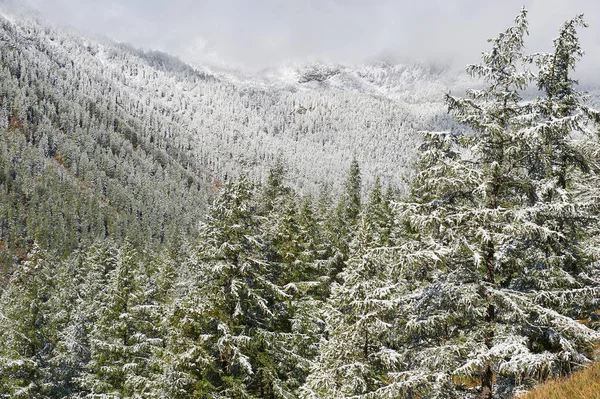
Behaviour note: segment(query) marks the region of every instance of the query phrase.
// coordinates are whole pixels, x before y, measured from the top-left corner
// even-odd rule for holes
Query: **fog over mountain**
[[[593,0],[511,0],[500,2],[484,2],[469,0],[430,0],[415,2],[406,0],[348,1],[333,0],[292,2],[268,0],[247,1],[225,0],[175,0],[171,1],[149,0],[109,0],[103,1],[83,0],[25,0],[18,3],[35,9],[53,21],[68,24],[92,33],[102,34],[119,41],[130,42],[133,46],[165,51],[191,61],[224,63],[247,67],[260,67],[287,62],[327,61],[341,63],[358,63],[385,55],[413,59],[421,59],[447,63],[452,62],[457,66],[476,61],[479,53],[486,45],[485,39],[496,35],[523,5],[529,9],[531,37],[527,38],[531,51],[548,51],[560,24],[574,16],[572,10],[583,13],[591,27],[581,31],[581,44],[589,54],[578,68],[582,75],[595,74],[600,60],[600,43],[596,40],[600,35],[600,4]]]

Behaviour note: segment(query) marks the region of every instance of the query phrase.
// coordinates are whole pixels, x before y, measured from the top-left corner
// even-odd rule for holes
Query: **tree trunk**
[[[485,343],[488,350],[492,348],[494,336],[495,307],[493,298],[486,287],[486,299],[488,303],[485,321],[486,322]],[[493,242],[488,244],[485,253],[486,275],[484,280],[490,285],[495,284],[495,247]],[[491,365],[488,364],[481,377],[481,384],[482,390],[479,399],[493,399],[493,380],[494,374]],[[488,207],[494,210],[497,206],[496,199],[499,189],[497,184],[493,188]]]
[[[485,320],[487,324],[487,330],[485,334],[485,344],[488,349],[491,349],[493,345],[495,314],[495,307],[492,296],[487,293],[488,306]],[[493,399],[493,371],[491,365],[488,365],[481,377],[482,381],[481,382],[482,390],[479,399]],[[490,284],[495,283],[494,260],[495,249],[493,244],[490,244],[486,253],[486,265],[487,271],[485,280]]]
[[[493,372],[490,366],[488,366],[482,376],[482,389],[481,393],[479,397],[481,399],[493,399]]]

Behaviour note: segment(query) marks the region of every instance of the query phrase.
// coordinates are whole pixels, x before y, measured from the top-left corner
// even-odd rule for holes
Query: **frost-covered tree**
[[[470,128],[466,134],[430,133],[425,136],[409,199],[397,204],[399,218],[392,236],[402,240],[384,249],[356,251],[365,234],[357,233],[351,254],[324,314],[330,329],[320,355],[302,392],[307,397],[395,397],[460,398],[472,395],[482,398],[509,397],[521,388],[552,375],[561,375],[589,360],[591,344],[600,338],[599,334],[576,320],[587,316],[598,307],[597,228],[596,162],[594,128],[595,112],[584,106],[566,73],[558,73],[559,63],[569,72],[575,62],[557,61],[567,46],[576,56],[578,47],[574,30],[580,19],[567,22],[560,31],[554,55],[537,55],[540,68],[538,77],[526,69],[529,59],[522,54],[527,27],[526,10],[521,10],[515,25],[491,40],[492,50],[483,54],[483,63],[468,67],[470,73],[486,82],[486,88],[467,91],[467,98],[447,97],[449,108],[457,120]],[[547,86],[549,71],[561,77],[535,101],[523,101],[521,94],[534,78],[542,89]],[[559,86],[572,95],[551,95]]]
[[[53,308],[56,309],[54,316],[57,332],[56,347],[52,361],[52,366],[60,377],[57,379],[62,386],[62,396],[75,395],[80,390],[78,380],[89,360],[90,348],[89,333],[96,319],[92,313],[87,314],[83,303],[82,286],[87,285],[88,269],[85,260],[86,256],[82,253],[76,253],[68,259],[56,264],[54,272],[55,288],[55,295],[53,295]],[[95,285],[90,280],[89,285]]]
[[[387,193],[383,193],[381,185],[380,179],[376,178],[375,184],[370,193],[368,201],[363,211],[361,223],[361,227],[364,231],[362,240],[368,242],[373,246],[390,246],[393,240],[392,231],[392,227],[394,220],[393,212],[391,206],[392,195],[389,189]]]
[[[102,306],[99,310],[98,318],[90,334],[91,350],[86,372],[81,376],[81,383],[88,398],[157,397],[160,392],[158,385],[161,372],[159,350],[162,346],[163,339],[156,311],[156,305],[151,294],[152,286],[149,280],[149,272],[140,266],[140,254],[127,242],[119,251],[115,268],[108,273],[108,286],[101,294]]]
[[[357,231],[350,246],[350,254],[342,272],[338,276],[339,281],[332,284],[329,300],[319,308],[319,314],[325,324],[325,336],[321,341],[319,354],[313,363],[307,382],[300,391],[302,398],[333,398],[375,395],[381,395],[380,388],[384,388],[391,372],[395,370],[395,360],[399,346],[394,327],[396,323],[397,305],[393,296],[405,291],[403,282],[395,280],[389,262],[390,232],[392,215],[387,203],[382,197],[380,186],[375,185],[368,203],[356,226]]]
[[[334,213],[330,215],[331,219],[329,228],[332,245],[340,254],[343,259],[347,258],[349,250],[349,244],[352,240],[362,207],[361,202],[362,189],[360,167],[357,159],[354,156],[349,167],[344,185],[344,189],[335,209]]]
[[[160,378],[162,391],[168,398],[201,398],[216,390],[211,377],[218,373],[215,369],[212,353],[207,349],[210,336],[207,332],[207,304],[203,293],[197,286],[203,282],[198,282],[191,279],[185,279],[180,282],[186,286],[183,292],[178,295],[168,310],[166,327],[165,346],[162,357],[163,365],[163,372]]]
[[[352,164],[342,199],[339,204],[355,204],[347,208],[338,206],[339,221],[346,224],[342,233],[333,226],[328,229],[341,235],[346,231],[348,235],[342,239],[348,247],[348,259],[340,265],[344,268],[330,287],[329,299],[324,303],[318,303],[317,320],[322,320],[325,328],[318,355],[314,361],[306,383],[300,390],[300,396],[310,398],[332,398],[382,394],[381,388],[385,388],[389,373],[397,369],[393,362],[400,344],[395,335],[397,306],[393,296],[405,290],[403,282],[394,279],[393,252],[392,246],[394,241],[393,213],[390,202],[391,195],[382,193],[380,182],[378,178],[365,205],[360,206],[360,176],[358,164],[355,159]]]
[[[200,263],[197,252],[185,243],[179,248],[170,251],[159,259],[156,282],[162,316],[160,326],[164,332],[164,344],[160,354],[162,365],[162,374],[159,379],[159,387],[163,396],[176,399],[203,397],[216,388],[210,382],[210,376],[215,374],[213,362],[207,343],[210,336],[206,334],[207,328],[207,302],[203,290],[205,283],[203,274],[199,273]]]
[[[535,77],[535,83],[542,94],[532,103],[529,123],[531,127],[525,132],[531,142],[528,163],[528,170],[535,180],[535,211],[532,215],[536,222],[550,231],[556,231],[560,234],[548,235],[539,240],[545,244],[535,256],[544,257],[545,271],[532,271],[533,278],[527,278],[527,283],[540,288],[539,282],[543,280],[543,288],[557,290],[558,297],[546,296],[548,306],[558,306],[563,313],[570,308],[570,316],[580,319],[585,319],[594,313],[598,306],[594,289],[597,284],[598,235],[597,214],[598,198],[595,193],[598,186],[598,156],[597,127],[600,120],[600,113],[587,105],[587,96],[576,89],[577,81],[571,78],[577,62],[583,55],[577,35],[577,27],[588,27],[581,15],[566,22],[560,29],[558,38],[554,39],[554,52],[545,54],[536,54],[530,58],[537,64],[539,70]]]
[[[406,349],[402,359],[408,373],[403,378],[427,378],[431,397],[462,397],[471,386],[478,387],[480,398],[510,395],[514,390],[553,375],[562,374],[589,360],[589,345],[599,338],[598,334],[575,320],[571,301],[594,306],[598,283],[594,260],[596,256],[594,237],[598,199],[588,181],[595,181],[594,158],[586,151],[566,151],[581,147],[578,135],[587,125],[583,121],[590,113],[573,103],[568,114],[544,113],[543,109],[563,109],[566,104],[546,90],[546,98],[531,102],[524,102],[520,94],[534,76],[524,66],[523,39],[527,31],[526,11],[522,9],[513,26],[491,41],[492,50],[484,53],[482,64],[468,66],[468,71],[488,83],[484,89],[468,91],[466,98],[448,96],[449,108],[457,120],[467,125],[474,133],[465,135],[430,134],[425,138],[417,175],[413,185],[411,200],[399,206],[408,231],[417,244],[431,242],[432,259],[406,271],[415,280],[415,288],[402,300],[406,324],[403,330]],[[539,82],[541,89],[547,85],[547,71],[559,56],[541,56]],[[570,21],[561,30],[561,37],[577,23]],[[555,55],[565,51],[562,44],[557,40]],[[568,36],[576,40],[572,30]]]
[[[275,202],[287,195],[291,195],[291,191],[289,187],[286,186],[284,180],[286,173],[286,166],[281,158],[277,158],[273,166],[269,169],[266,181],[262,190],[262,195],[263,211],[270,211],[276,206]]]
[[[0,379],[0,395],[4,398],[46,398],[63,394],[59,374],[52,363],[57,335],[54,317],[61,310],[53,307],[52,298],[57,294],[54,288],[52,264],[49,255],[35,245],[27,256],[27,260],[14,271],[9,284],[0,297]]]
[[[209,358],[209,364],[202,366],[206,369],[204,387],[210,397],[286,397],[291,395],[293,383],[291,371],[300,360],[291,350],[295,336],[291,329],[289,300],[291,295],[285,292],[283,279],[287,274],[278,263],[268,259],[263,228],[264,216],[259,214],[259,206],[255,198],[255,189],[243,176],[238,182],[227,185],[215,203],[200,236],[197,271],[199,284],[196,294],[203,304],[196,307],[200,311],[197,338],[204,341],[205,352]]]
[[[342,199],[343,207],[343,213],[347,222],[351,224],[356,223],[361,210],[361,200],[362,190],[360,168],[358,160],[354,157],[350,165],[345,185],[345,190]]]

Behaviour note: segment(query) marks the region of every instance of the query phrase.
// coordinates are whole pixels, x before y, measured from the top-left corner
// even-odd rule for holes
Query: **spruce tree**
[[[343,196],[343,213],[347,223],[352,224],[356,223],[361,210],[361,180],[360,169],[358,160],[354,157],[351,162],[345,186],[345,190]]]
[[[303,390],[306,397],[397,397],[460,398],[475,394],[481,398],[507,397],[551,375],[561,375],[589,360],[591,344],[600,338],[599,334],[577,321],[598,308],[597,238],[596,234],[598,199],[594,189],[597,180],[593,149],[597,148],[592,126],[596,113],[585,107],[578,93],[562,98],[546,94],[535,101],[523,101],[521,94],[531,80],[547,81],[548,70],[558,71],[540,60],[558,60],[564,45],[576,50],[573,27],[578,25],[577,19],[566,23],[559,36],[574,39],[555,42],[555,55],[539,55],[540,75],[536,76],[525,68],[530,59],[522,54],[527,27],[526,10],[521,10],[515,25],[491,40],[492,50],[483,54],[483,64],[468,66],[468,71],[488,84],[482,89],[467,91],[468,98],[446,97],[452,114],[469,128],[465,134],[430,133],[425,136],[409,199],[396,205],[400,216],[391,235],[397,243],[386,248],[357,251],[369,235],[358,233],[339,285],[335,283],[325,315],[329,330],[319,358]],[[570,70],[574,65],[561,61],[561,65]],[[568,83],[568,74],[559,74]]]
[[[392,330],[397,311],[392,293],[404,292],[404,282],[394,281],[389,264],[390,258],[384,254],[389,254],[391,221],[392,215],[387,203],[381,196],[380,184],[376,184],[371,194],[369,202],[359,219],[356,233],[350,247],[349,259],[345,263],[344,269],[338,276],[338,281],[332,283],[329,300],[321,306],[318,313],[325,323],[325,336],[321,341],[318,357],[314,361],[309,377],[300,392],[302,397],[311,398],[333,398],[375,395],[381,395],[380,389],[385,387],[389,372],[395,370],[394,359],[397,355],[398,343]]]
[[[99,318],[102,310],[106,305],[104,301],[109,281],[109,273],[116,269],[118,252],[116,247],[110,241],[94,242],[85,252],[76,252],[67,261],[63,262],[57,274],[58,288],[67,306],[63,310],[64,318],[57,347],[57,355],[55,360],[62,363],[79,376],[84,371],[90,359],[91,343],[91,333]],[[74,389],[80,389],[76,382]],[[74,381],[79,380],[75,376]]]
[[[206,222],[202,227],[198,250],[197,290],[195,294],[203,301],[197,306],[198,318],[192,327],[198,329],[196,333],[197,339],[202,340],[204,351],[197,351],[199,359],[209,358],[207,364],[202,365],[204,372],[203,380],[195,383],[210,397],[235,397],[246,398],[269,397],[290,397],[294,384],[293,370],[302,359],[291,350],[298,337],[292,332],[290,302],[291,295],[285,291],[284,287],[287,274],[279,262],[274,261],[266,247],[265,226],[265,216],[260,214],[255,188],[243,176],[237,182],[228,184],[213,206]]]
[[[10,283],[0,296],[0,378],[0,396],[7,398],[46,398],[62,394],[59,378],[60,373],[54,368],[52,362],[55,351],[55,344],[57,337],[57,330],[53,319],[60,309],[53,307],[53,297],[56,293],[53,281],[53,264],[48,254],[34,244],[25,261],[15,269],[10,279]]]
[[[140,255],[127,241],[119,251],[115,268],[109,272],[108,287],[101,293],[102,305],[99,311],[98,318],[90,334],[91,348],[87,371],[81,378],[81,383],[89,398],[100,397],[156,397],[160,393],[159,380],[161,369],[157,361],[161,358],[157,353],[162,346],[162,335],[155,311],[156,307],[149,289],[150,285],[148,272],[140,266]]]
[[[393,238],[392,235],[393,213],[391,207],[391,192],[384,194],[382,191],[381,182],[377,176],[375,184],[369,196],[369,200],[364,209],[361,222],[364,233],[368,236],[362,239],[367,241],[373,246],[391,246]]]
[[[52,366],[58,376],[57,382],[61,385],[61,396],[75,395],[81,391],[78,381],[88,362],[90,349],[89,334],[94,322],[88,317],[82,305],[82,287],[88,283],[86,278],[88,270],[84,262],[85,254],[77,252],[58,264],[54,271],[54,278],[56,282],[53,299],[54,317],[57,330],[57,337],[55,353],[52,359]]]
[[[380,180],[377,178],[368,200],[352,226],[354,230],[352,241],[348,243],[349,255],[335,281],[330,286],[329,299],[324,302],[316,302],[312,305],[319,307],[313,311],[315,319],[324,323],[324,336],[321,341],[318,355],[313,364],[306,383],[300,390],[301,397],[314,398],[327,398],[350,397],[356,395],[372,395],[384,386],[389,373],[395,369],[392,360],[399,345],[392,332],[396,311],[391,292],[404,290],[403,283],[393,280],[394,273],[390,273],[393,269],[390,265],[393,241],[393,214],[389,197],[382,194]],[[358,164],[353,162],[345,196],[341,202],[350,197],[348,193],[359,193],[359,181]],[[360,203],[360,197],[354,196],[356,205]]]
[[[344,189],[335,209],[335,212],[328,217],[333,219],[329,222],[330,236],[333,248],[335,248],[343,260],[347,259],[349,251],[349,244],[352,240],[362,207],[361,200],[362,190],[360,168],[357,158],[353,158],[350,165],[344,185]],[[336,273],[341,270],[335,270]]]
[[[526,10],[522,10],[513,26],[491,41],[492,50],[483,54],[483,64],[469,66],[467,71],[487,82],[487,88],[467,91],[468,98],[447,97],[449,108],[457,120],[467,125],[474,133],[469,135],[431,134],[425,138],[418,173],[412,187],[412,201],[401,205],[406,226],[417,246],[431,241],[436,260],[407,270],[416,283],[411,294],[403,297],[406,326],[402,329],[406,348],[402,361],[412,373],[428,378],[432,395],[463,396],[472,384],[479,387],[479,397],[487,399],[508,395],[529,383],[564,373],[589,359],[588,347],[600,335],[574,320],[570,297],[589,310],[599,282],[593,277],[595,250],[584,255],[593,237],[597,198],[585,179],[596,180],[590,166],[594,162],[585,151],[574,151],[577,132],[589,114],[571,103],[571,115],[552,115],[542,109],[565,110],[564,102],[546,90],[546,97],[533,102],[523,101],[521,94],[534,75],[524,67],[523,40],[527,30]],[[542,62],[538,83],[545,88],[548,69],[555,68]],[[555,56],[540,57],[546,61],[557,60],[564,49],[558,40]],[[569,29],[578,23],[572,21],[564,25]]]
[[[212,354],[209,349],[211,335],[207,334],[208,304],[201,288],[203,281],[198,281],[193,278],[188,277],[180,280],[181,289],[168,310],[166,324],[167,330],[162,358],[163,364],[163,372],[160,380],[163,394],[167,397],[175,399],[202,398],[217,389],[213,376],[218,375]]]

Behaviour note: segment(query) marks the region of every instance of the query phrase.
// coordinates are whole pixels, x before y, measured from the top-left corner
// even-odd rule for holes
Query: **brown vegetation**
[[[519,397],[518,399],[600,399],[600,362],[595,364],[581,371],[574,374],[566,379],[561,379],[551,380],[528,393]]]

